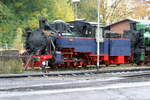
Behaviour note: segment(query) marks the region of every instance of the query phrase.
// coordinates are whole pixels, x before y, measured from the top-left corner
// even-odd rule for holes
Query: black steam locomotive
[[[29,60],[24,61],[25,66],[34,67],[39,67],[41,66],[43,62],[47,61],[48,63],[47,65],[51,67],[52,66],[67,67],[72,66],[74,67],[79,66],[96,65],[97,60],[97,56],[101,57],[99,61],[101,65],[102,64],[108,65],[113,64],[127,64],[131,63],[142,64],[147,64],[150,59],[150,33],[149,26],[147,25],[143,26],[142,24],[135,24],[132,30],[125,30],[124,35],[122,36],[107,30],[105,30],[105,26],[101,27],[103,29],[102,33],[103,33],[104,40],[100,45],[100,55],[96,55],[97,49],[97,43],[95,37],[95,36],[97,29],[97,23],[91,23],[84,20],[77,20],[69,22],[65,22],[60,20],[56,20],[50,23],[49,24],[45,18],[41,18],[39,21],[39,28],[35,30],[31,30],[30,28],[26,28],[25,31],[26,31],[25,38],[26,36],[25,47],[26,51],[23,55],[31,58]]]

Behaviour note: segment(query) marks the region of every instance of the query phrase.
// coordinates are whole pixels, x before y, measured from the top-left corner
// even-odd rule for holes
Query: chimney
[[[45,18],[40,18],[39,21],[39,27],[40,29],[44,29],[45,25],[46,25],[47,19]]]

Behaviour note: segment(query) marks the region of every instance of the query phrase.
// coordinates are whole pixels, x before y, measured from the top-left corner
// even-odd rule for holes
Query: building
[[[120,21],[116,22],[106,26],[105,29],[107,30],[111,30],[109,31],[114,32],[122,35],[124,32],[124,30],[129,30],[135,28],[133,27],[136,23],[149,24],[150,24],[150,20],[139,20],[128,18],[126,19],[124,19]]]

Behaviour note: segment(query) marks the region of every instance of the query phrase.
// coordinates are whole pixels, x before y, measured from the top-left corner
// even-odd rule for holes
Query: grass
[[[21,60],[17,58],[9,58],[9,59],[5,57],[0,57],[0,74],[17,74],[25,72],[24,71],[24,70]]]

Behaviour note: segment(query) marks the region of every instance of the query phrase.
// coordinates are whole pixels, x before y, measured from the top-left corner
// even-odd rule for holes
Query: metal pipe
[[[99,58],[100,52],[100,44],[99,44],[100,42],[99,37],[100,39],[100,10],[99,12],[100,8],[100,0],[96,1],[98,2],[98,11],[97,9],[98,13],[98,23],[97,36],[97,71],[99,67],[99,62],[100,56]]]

